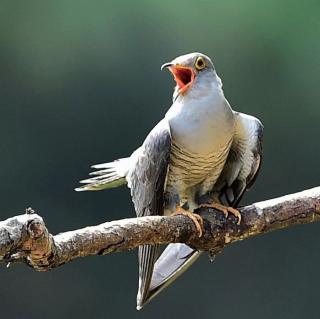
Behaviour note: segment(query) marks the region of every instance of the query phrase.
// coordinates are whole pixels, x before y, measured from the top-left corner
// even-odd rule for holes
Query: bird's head
[[[192,53],[183,55],[176,58],[170,62],[166,63],[161,66],[161,70],[167,67],[173,75],[176,83],[175,95],[184,95],[188,93],[188,92],[197,88],[200,90],[201,88],[204,89],[212,84],[212,80],[217,80],[219,85],[221,85],[221,81],[217,76],[211,59],[207,56],[201,53]]]

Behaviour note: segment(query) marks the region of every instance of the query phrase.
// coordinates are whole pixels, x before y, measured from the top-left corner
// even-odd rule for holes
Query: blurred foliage
[[[320,152],[318,147],[320,52],[320,1],[167,1],[61,1],[10,1],[0,0],[0,104],[1,186],[0,220],[21,212],[29,205],[38,210],[53,233],[135,215],[129,194],[126,188],[94,193],[75,193],[73,189],[79,179],[86,177],[90,165],[127,155],[141,143],[148,132],[170,107],[173,82],[169,74],[159,72],[160,65],[181,54],[198,50],[211,56],[223,82],[226,96],[234,109],[260,117],[265,126],[264,160],[262,172],[255,185],[244,201],[249,203],[319,185],[318,177]],[[1,289],[0,298],[2,316],[13,318],[100,318],[112,317],[125,318],[161,318],[165,316],[191,318],[197,316],[251,318],[318,318],[317,299],[317,267],[320,263],[317,245],[319,225],[306,225],[234,245],[228,249],[211,264],[204,257],[179,280],[139,313],[135,311],[135,297],[137,286],[137,271],[136,252],[79,260],[49,273],[37,274],[22,266],[0,270]]]

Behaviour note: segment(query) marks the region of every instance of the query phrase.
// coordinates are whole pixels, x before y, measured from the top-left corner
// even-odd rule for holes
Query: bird
[[[162,119],[150,132],[140,147],[135,150],[130,156],[110,162],[91,166],[97,171],[90,173],[90,178],[80,181],[83,185],[77,188],[76,191],[92,191],[108,189],[124,185],[129,187],[137,216],[185,214],[192,219],[196,227],[198,236],[202,236],[203,228],[202,218],[193,211],[200,207],[212,207],[222,212],[227,218],[229,214],[234,215],[233,221],[241,222],[241,214],[236,208],[245,192],[254,182],[261,166],[262,150],[263,124],[256,117],[242,113],[233,110],[225,97],[220,78],[211,59],[205,54],[195,52],[180,56],[161,66],[161,70],[168,69],[172,74],[176,84],[174,89],[172,104]],[[139,284],[137,298],[137,309],[139,310],[187,269],[200,256],[201,252],[182,243],[171,243],[161,252],[160,245],[141,245],[138,250],[139,270]]]

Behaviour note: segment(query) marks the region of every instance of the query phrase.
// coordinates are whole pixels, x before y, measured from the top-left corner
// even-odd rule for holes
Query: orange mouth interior
[[[183,93],[184,92],[188,89],[194,80],[195,76],[194,72],[193,72],[192,68],[188,67],[185,67],[177,65],[169,67],[169,69],[173,75],[176,82],[179,88],[179,92]]]

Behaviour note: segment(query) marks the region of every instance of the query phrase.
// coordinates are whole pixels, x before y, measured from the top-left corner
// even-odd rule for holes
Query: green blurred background
[[[265,126],[264,159],[262,171],[255,185],[243,202],[249,202],[261,200],[319,185],[318,175],[320,151],[318,146],[320,57],[320,1],[314,1],[163,1],[62,1],[28,1],[0,0],[0,101],[1,185],[0,220],[20,213],[30,205],[43,216],[52,234],[106,221],[134,216],[134,211],[127,188],[91,193],[77,193],[73,191],[79,179],[86,177],[91,165],[128,155],[141,143],[148,132],[162,117],[170,105],[174,82],[168,72],[160,73],[160,65],[179,55],[194,51],[206,53],[212,58],[223,81],[226,96],[234,109],[260,117]],[[319,277],[320,257],[318,244],[320,225],[310,224],[252,239],[232,245],[211,264],[204,255],[191,269],[139,313],[135,309],[137,282],[137,260],[136,251],[78,260],[47,273],[37,273],[23,265],[14,265],[7,270],[3,264],[0,271],[1,288],[0,297],[1,318],[144,318],[193,318],[197,317],[222,318],[319,318]]]

